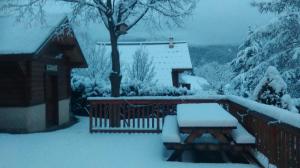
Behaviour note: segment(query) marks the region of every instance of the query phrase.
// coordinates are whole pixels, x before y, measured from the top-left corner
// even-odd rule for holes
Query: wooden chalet
[[[71,117],[69,108],[71,91],[70,86],[70,73],[72,68],[82,68],[87,66],[84,56],[75,35],[72,30],[68,30],[68,33],[61,33],[64,35],[57,35],[59,29],[68,22],[68,18],[64,15],[58,15],[50,16],[46,16],[46,25],[25,26],[20,23],[16,23],[13,17],[0,18],[1,27],[0,32],[0,130],[7,132],[31,132],[42,131],[56,126],[65,124],[69,122]]]

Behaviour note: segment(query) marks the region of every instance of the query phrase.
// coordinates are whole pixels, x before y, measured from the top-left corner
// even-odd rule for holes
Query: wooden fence
[[[218,103],[221,105],[237,118],[242,125],[252,134],[256,137],[257,142],[256,147],[259,151],[269,158],[269,162],[280,168],[300,168],[300,128],[280,122],[273,118],[252,110],[248,108],[227,99],[184,99],[180,98],[176,99],[109,99],[93,100],[89,100],[91,107],[90,114],[90,132],[131,133],[160,133],[164,122],[163,120],[165,115],[176,115],[176,105],[184,103]]]

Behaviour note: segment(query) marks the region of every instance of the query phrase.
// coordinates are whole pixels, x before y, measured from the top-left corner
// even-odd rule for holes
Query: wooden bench
[[[255,146],[256,140],[256,138],[252,135],[239,123],[238,124],[236,129],[232,130],[231,135],[232,138],[235,143],[236,149],[244,151],[240,153],[243,155],[243,156],[249,163],[257,165],[258,167],[262,167],[262,165],[258,162],[256,158],[253,157],[250,153],[250,149]]]
[[[164,125],[162,131],[162,139],[164,143],[169,144],[179,144],[181,143],[181,139],[179,131],[178,122],[177,124],[177,119],[176,115],[169,115],[165,117]]]
[[[248,132],[240,123],[238,123],[237,128],[233,130],[232,129],[231,136],[235,142],[236,144],[243,145],[253,145],[257,142],[256,141],[255,137]]]

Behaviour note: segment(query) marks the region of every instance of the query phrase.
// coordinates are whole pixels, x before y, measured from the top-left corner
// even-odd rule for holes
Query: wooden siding
[[[45,99],[44,95],[45,91],[44,84],[44,71],[45,64],[38,62],[31,62],[31,66],[30,85],[30,100],[29,105],[38,104],[44,103]]]
[[[30,104],[31,105],[44,103],[45,101],[45,76],[48,75],[54,75],[58,77],[57,83],[58,85],[58,96],[59,100],[65,99],[70,97],[70,68],[68,65],[61,63],[55,64],[58,65],[58,72],[47,72],[46,69],[46,63],[42,62],[33,61],[31,64],[31,80],[30,85],[31,83],[30,91],[31,97],[29,105]]]
[[[26,77],[27,73],[26,66],[26,62],[0,62],[0,106],[22,106],[26,104],[25,100],[26,98]]]
[[[59,100],[65,99],[70,97],[71,93],[70,82],[70,67],[66,65],[62,66],[60,66],[59,69],[58,80]]]

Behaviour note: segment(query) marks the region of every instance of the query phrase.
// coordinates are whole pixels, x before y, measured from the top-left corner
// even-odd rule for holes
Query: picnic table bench
[[[162,139],[166,148],[174,151],[168,159],[168,161],[180,160],[182,153],[186,150],[195,149],[199,150],[220,151],[243,151],[247,150],[255,144],[255,137],[250,134],[234,117],[219,105],[214,103],[205,103],[201,104],[181,104],[177,106],[177,115],[170,116],[166,116],[162,132]],[[249,161],[253,162],[249,156],[245,156]]]

